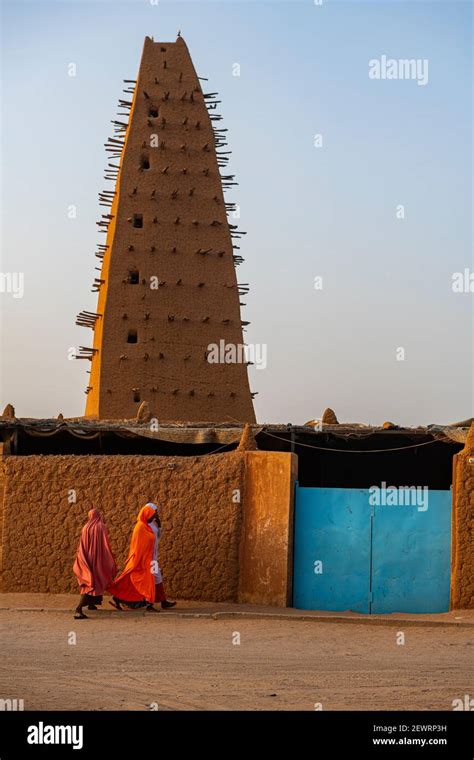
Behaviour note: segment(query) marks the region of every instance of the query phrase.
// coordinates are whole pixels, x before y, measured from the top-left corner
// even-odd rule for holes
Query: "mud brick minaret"
[[[245,362],[208,362],[208,352],[211,345],[243,346],[239,297],[249,289],[237,283],[235,267],[242,259],[235,251],[241,233],[227,220],[235,205],[225,202],[223,191],[234,184],[232,175],[226,174],[225,130],[218,128],[215,93],[203,93],[185,42],[179,35],[175,43],[160,43],[146,37],[137,82],[126,80],[125,99],[119,100],[119,115],[114,122],[115,134],[105,146],[109,156],[106,174],[114,189],[100,193],[100,203],[106,210],[97,226],[106,236],[96,255],[102,263],[92,289],[98,292],[97,312],[81,312],[76,323],[94,330],[93,348],[81,347],[79,357],[92,361],[87,395],[86,416],[108,419],[134,418],[143,400],[147,402],[154,417],[164,421],[255,421]]]

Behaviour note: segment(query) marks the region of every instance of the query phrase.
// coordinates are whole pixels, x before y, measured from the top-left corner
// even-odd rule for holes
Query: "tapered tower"
[[[137,81],[126,81],[125,98],[120,100],[114,135],[105,146],[109,157],[106,175],[116,186],[100,194],[100,201],[106,212],[98,224],[107,241],[99,245],[100,273],[92,286],[98,293],[97,312],[81,312],[76,323],[93,329],[93,348],[81,347],[79,357],[91,360],[90,380],[87,390],[86,416],[111,419],[135,417],[140,403],[147,400],[153,415],[160,420],[197,421],[255,421],[243,346],[240,296],[249,290],[246,284],[237,284],[235,267],[242,259],[235,253],[240,233],[227,219],[234,206],[224,200],[224,190],[233,185],[233,176],[226,173],[225,130],[217,128],[221,117],[216,114],[216,94],[203,92],[186,45],[181,36],[173,43],[156,42],[146,37]]]

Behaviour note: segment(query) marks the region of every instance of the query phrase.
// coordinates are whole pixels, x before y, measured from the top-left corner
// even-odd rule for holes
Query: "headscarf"
[[[149,503],[142,508],[138,514],[137,519],[132,535],[128,557],[123,571],[108,588],[109,592],[120,599],[127,601],[140,601],[144,599],[153,604],[155,597],[155,581],[152,572],[153,551],[155,540],[155,535],[148,522],[155,515],[156,507]]]
[[[88,521],[84,526],[82,530],[73,570],[81,588],[81,592],[98,596],[102,595],[104,591],[116,573],[116,566],[110,545],[107,528],[100,512],[96,509],[91,509],[88,514]]]

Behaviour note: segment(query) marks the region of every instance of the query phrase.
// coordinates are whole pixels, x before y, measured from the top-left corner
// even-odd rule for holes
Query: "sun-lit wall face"
[[[97,283],[98,297],[97,313],[81,312],[77,322],[94,330],[93,348],[82,349],[86,359],[91,353],[91,372],[87,392],[86,415],[108,419],[135,418],[142,402],[160,420],[197,421],[255,421],[245,359],[228,363],[226,350],[220,352],[214,347],[244,347],[239,300],[244,288],[237,282],[234,251],[242,237],[237,225],[227,221],[233,207],[225,201],[225,191],[232,189],[234,177],[227,172],[228,151],[217,108],[216,94],[201,87],[186,44],[181,36],[174,42],[155,42],[146,37],[137,81],[126,81],[129,100],[119,100],[119,120],[114,120],[117,136],[108,141],[113,190],[101,195],[101,204],[106,209],[99,224],[108,233],[98,252],[102,265]]]
[[[225,198],[238,204],[238,225],[248,232],[238,252],[246,259],[238,270],[239,281],[251,284],[242,318],[251,322],[244,337],[261,360],[248,368],[258,420],[304,423],[331,405],[340,420],[416,424],[464,420],[472,414],[472,377],[471,88],[471,4],[458,2],[292,2],[115,3],[3,3],[3,271],[1,302],[2,333],[1,407],[12,401],[19,416],[81,415],[84,411],[85,363],[69,360],[80,345],[90,345],[90,335],[75,326],[74,317],[82,309],[96,311],[96,295],[90,292],[96,258],[98,206],[97,193],[103,189],[104,148],[123,79],[136,79],[137,56],[146,35],[174,41],[180,28],[207,89],[218,92],[239,186]]]
[[[4,464],[3,537],[3,555],[2,592],[76,593],[77,582],[71,570],[81,531],[91,505],[97,505],[104,516],[118,565],[123,566],[128,555],[131,535],[140,508],[152,499],[161,506],[163,537],[160,547],[160,562],[165,569],[168,594],[183,598],[219,601],[237,601],[239,577],[239,551],[242,521],[242,501],[232,500],[231,495],[244,490],[245,454],[232,452],[211,457],[175,459],[174,468],[169,468],[169,457],[131,456],[49,456],[7,457]],[[44,504],[41,510],[31,509],[31,493],[44,493]],[[72,465],[74,469],[74,496],[78,494],[77,502],[68,501]],[[31,541],[23,541],[27,525]]]
[[[453,502],[452,541],[451,607],[455,609],[474,608],[474,589],[473,580],[474,558],[472,548],[472,513],[474,502],[474,423],[472,423],[464,448],[456,456],[454,467]]]

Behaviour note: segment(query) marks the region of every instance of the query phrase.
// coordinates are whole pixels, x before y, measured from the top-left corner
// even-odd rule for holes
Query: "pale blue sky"
[[[231,166],[241,184],[230,197],[241,205],[240,227],[249,233],[241,244],[246,263],[238,269],[238,280],[252,284],[242,318],[252,321],[246,339],[268,345],[268,368],[249,372],[259,422],[302,422],[319,416],[327,405],[333,407],[341,420],[414,424],[455,421],[473,414],[473,293],[452,293],[452,273],[474,267],[472,256],[472,7],[470,2],[351,2],[299,0],[268,2],[176,2],[140,0],[120,2],[15,2],[2,2],[3,240],[2,272],[25,272],[25,294],[21,300],[0,293],[3,329],[1,404],[14,403],[18,416],[80,415],[84,411],[87,362],[68,361],[68,347],[91,344],[91,332],[75,326],[75,315],[83,308],[94,310],[97,301],[89,289],[95,272],[96,221],[101,213],[96,192],[112,184],[103,182],[104,148],[124,79],[136,77],[145,35],[172,41],[180,28],[200,76],[209,77],[206,89],[220,92],[222,113],[233,152]],[[425,87],[414,81],[370,80],[367,61],[383,56],[429,59],[429,81]],[[77,205],[77,219],[67,219],[68,204]],[[396,219],[396,205],[405,205],[405,219]],[[397,346],[405,348],[405,361],[396,361]],[[323,134],[323,147],[314,147],[314,134]],[[314,290],[314,277],[323,277],[323,290]],[[74,61],[78,76],[69,78],[67,68]],[[240,63],[241,77],[232,76],[232,64]]]

